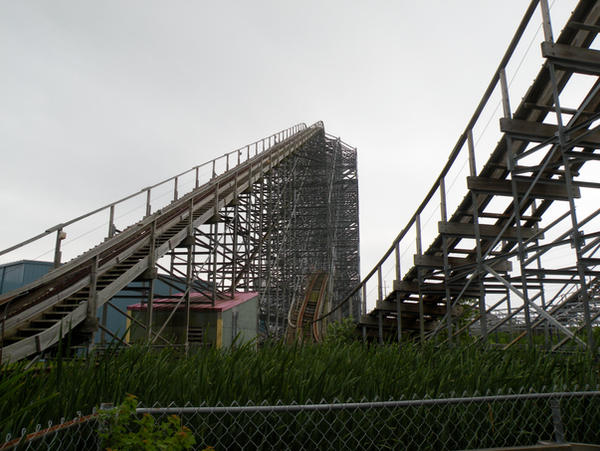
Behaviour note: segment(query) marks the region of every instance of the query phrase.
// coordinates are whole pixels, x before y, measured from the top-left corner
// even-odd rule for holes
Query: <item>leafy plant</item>
[[[145,450],[149,451],[170,450],[176,451],[191,449],[195,443],[195,439],[189,428],[181,425],[179,417],[172,415],[165,421],[159,424],[155,423],[154,418],[148,414],[144,414],[140,419],[136,414],[137,400],[134,395],[128,394],[123,402],[116,409],[100,411],[100,418],[103,429],[99,434],[106,449],[111,451],[126,450]]]
[[[354,342],[358,337],[356,331],[356,323],[350,316],[339,321],[334,322],[327,324],[327,333],[324,338],[325,342],[329,343],[348,344]]]

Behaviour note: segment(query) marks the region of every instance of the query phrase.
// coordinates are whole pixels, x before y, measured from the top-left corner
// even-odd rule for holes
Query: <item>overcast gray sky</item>
[[[0,0],[0,170],[0,250],[54,225],[295,123],[323,120],[327,131],[358,148],[362,261],[363,274],[377,261],[429,189],[484,91],[529,2],[524,0],[268,1],[164,1]],[[557,0],[554,10],[563,15],[571,11],[575,1]]]

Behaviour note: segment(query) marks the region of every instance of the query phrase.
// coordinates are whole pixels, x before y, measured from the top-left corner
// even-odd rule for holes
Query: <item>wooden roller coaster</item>
[[[303,299],[301,303],[294,303],[290,309],[288,318],[287,341],[290,343],[298,340],[302,342],[321,342],[323,335],[322,326],[322,322],[314,322],[323,312],[327,298],[327,288],[329,280],[329,275],[323,272],[317,272],[311,276]]]

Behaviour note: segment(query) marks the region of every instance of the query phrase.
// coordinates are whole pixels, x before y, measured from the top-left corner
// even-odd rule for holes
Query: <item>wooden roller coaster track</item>
[[[322,323],[314,321],[322,314],[326,304],[329,275],[323,272],[317,272],[310,278],[303,300],[291,307],[288,319],[287,339],[288,343],[298,340],[302,342],[320,342],[323,336]]]

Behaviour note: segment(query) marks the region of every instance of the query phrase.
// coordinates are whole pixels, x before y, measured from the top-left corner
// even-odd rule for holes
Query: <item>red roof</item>
[[[235,293],[234,298],[230,299],[216,300],[214,306],[208,297],[202,293],[194,292],[190,294],[190,309],[196,311],[211,311],[222,312],[233,308],[248,301],[254,297],[258,296],[258,292],[245,292]],[[166,299],[155,299],[153,305],[153,310],[166,310],[171,311],[181,299],[164,298]],[[131,311],[143,311],[147,309],[147,304],[136,303],[126,308]],[[183,300],[177,309],[182,309],[186,306]],[[177,297],[183,295],[183,293],[176,293]]]

